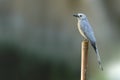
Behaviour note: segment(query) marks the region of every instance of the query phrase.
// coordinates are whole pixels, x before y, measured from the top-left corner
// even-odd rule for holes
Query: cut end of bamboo
[[[89,43],[90,42],[86,39],[82,41],[82,48],[88,48]]]

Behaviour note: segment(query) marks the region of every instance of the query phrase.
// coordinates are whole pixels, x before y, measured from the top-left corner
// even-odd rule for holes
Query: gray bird
[[[103,68],[101,64],[101,61],[98,50],[96,43],[96,38],[95,38],[93,30],[90,24],[89,23],[89,22],[85,14],[81,13],[77,13],[79,14],[75,14],[72,16],[77,17],[78,21],[78,29],[81,34],[85,39],[89,40],[97,55],[97,59],[100,67],[101,69],[102,71],[103,69]]]

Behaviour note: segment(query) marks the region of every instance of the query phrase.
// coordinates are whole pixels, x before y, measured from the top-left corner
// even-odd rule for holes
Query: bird
[[[90,41],[91,44],[93,48],[94,49],[97,56],[97,60],[100,68],[103,72],[103,66],[102,68],[101,60],[98,50],[96,43],[96,38],[95,38],[93,30],[88,20],[86,15],[82,13],[79,13],[72,15],[77,18],[78,21],[77,26],[80,33],[86,40]]]

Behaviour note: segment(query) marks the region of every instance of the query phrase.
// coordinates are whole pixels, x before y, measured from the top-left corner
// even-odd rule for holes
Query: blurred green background
[[[120,0],[0,0],[0,80],[80,80],[80,56],[81,42],[83,39],[79,33],[77,29],[77,19],[72,16],[75,13],[81,12],[86,14],[94,30],[100,54],[104,69],[104,71],[100,71],[94,50],[92,49],[90,44],[89,53],[87,79],[90,80],[120,80],[120,42]]]

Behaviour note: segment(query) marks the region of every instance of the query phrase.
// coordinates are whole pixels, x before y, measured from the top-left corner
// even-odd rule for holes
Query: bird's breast
[[[81,35],[86,39],[88,38],[86,37],[83,30],[81,29],[80,22],[78,22],[78,29]]]

